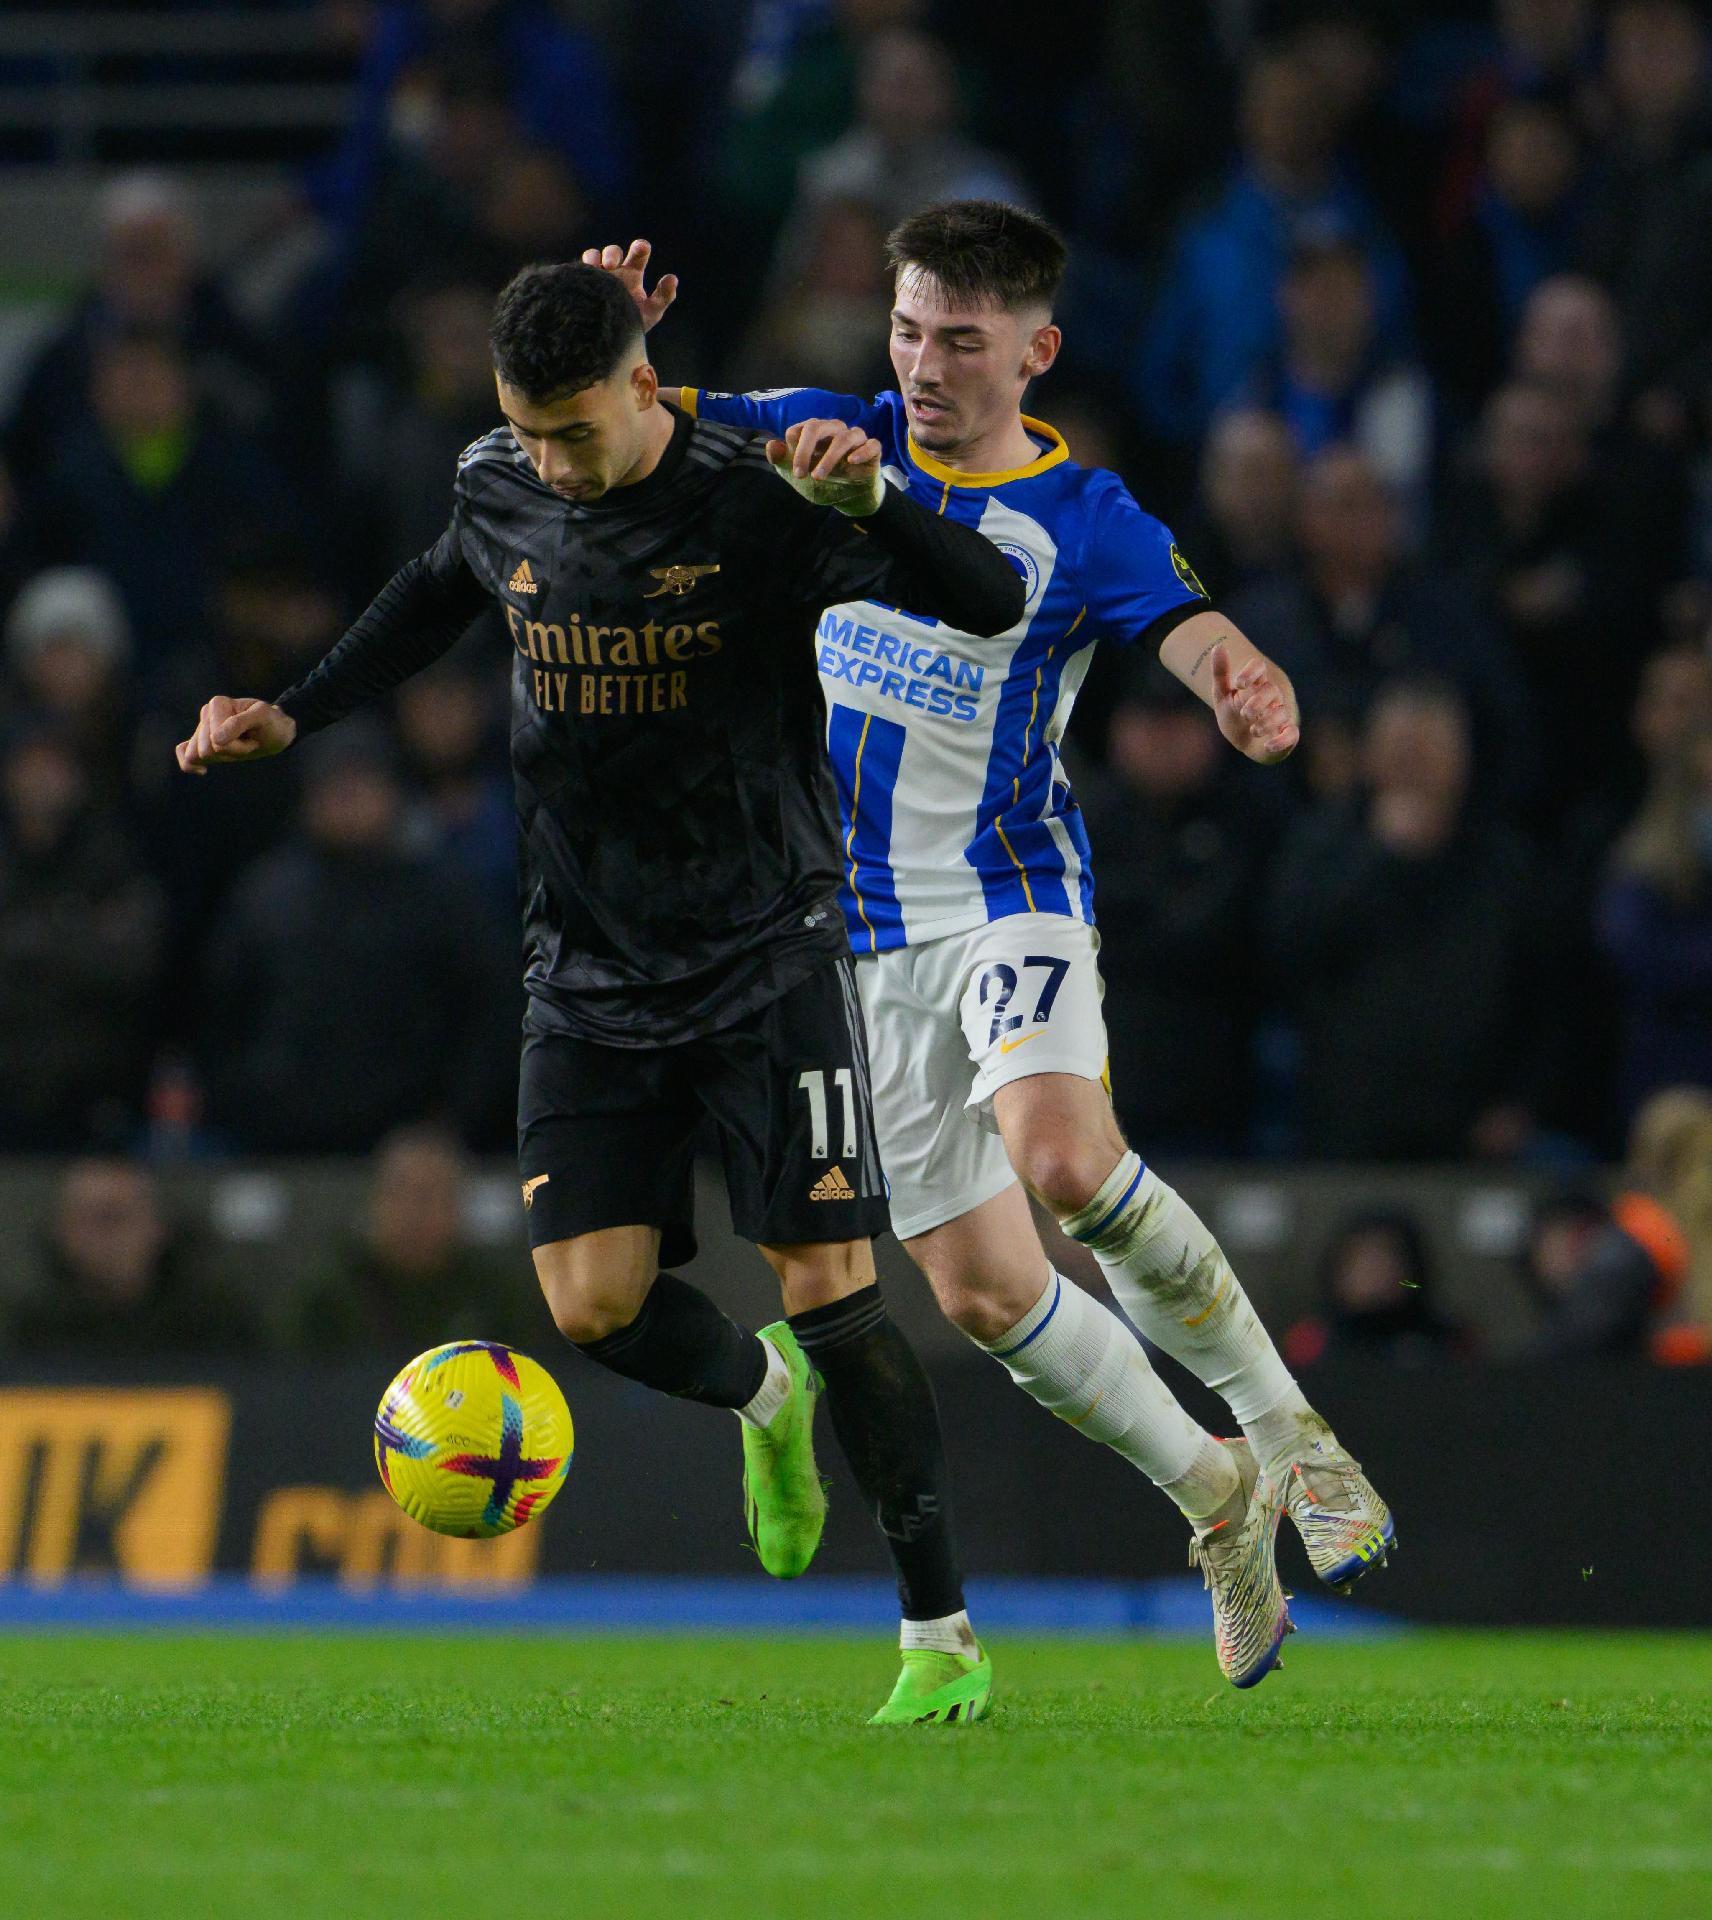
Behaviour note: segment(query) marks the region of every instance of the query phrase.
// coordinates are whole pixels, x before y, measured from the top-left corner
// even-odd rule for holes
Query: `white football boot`
[[[1384,1565],[1397,1540],[1391,1511],[1364,1475],[1358,1462],[1338,1442],[1327,1428],[1292,1465],[1284,1481],[1283,1500],[1319,1580],[1346,1594],[1360,1578]]]
[[[1282,1663],[1278,1652],[1285,1637],[1294,1631],[1275,1564],[1275,1541],[1283,1510],[1282,1498],[1260,1467],[1245,1439],[1223,1441],[1240,1476],[1244,1510],[1240,1517],[1198,1525],[1189,1552],[1190,1566],[1199,1568],[1212,1597],[1216,1649],[1220,1667],[1233,1686],[1249,1689]]]

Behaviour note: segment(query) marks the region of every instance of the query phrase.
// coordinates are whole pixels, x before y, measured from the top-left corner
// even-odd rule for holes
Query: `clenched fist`
[[[832,507],[848,516],[860,518],[876,512],[882,503],[884,484],[880,468],[881,444],[862,429],[837,420],[812,419],[788,427],[783,439],[769,439],[765,451],[776,472],[813,504]]]
[[[268,757],[284,751],[297,736],[297,722],[275,705],[259,699],[215,696],[204,705],[196,728],[191,736],[177,744],[175,751],[180,771],[205,776],[210,766]]]

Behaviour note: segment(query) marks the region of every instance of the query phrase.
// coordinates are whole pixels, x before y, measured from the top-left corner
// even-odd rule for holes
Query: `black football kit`
[[[719,1129],[735,1228],[768,1247],[859,1240],[887,1225],[860,1012],[839,904],[838,818],[811,633],[825,605],[872,596],[974,633],[999,633],[1022,617],[1023,582],[992,544],[885,487],[881,509],[859,523],[806,502],[769,469],[760,442],[677,413],[669,446],[646,478],[586,503],[569,503],[542,484],[507,429],[485,436],[460,461],[451,524],[434,548],[399,572],[321,665],[278,701],[305,732],[327,724],[439,657],[490,600],[498,600],[513,645],[512,744],[520,840],[527,1002],[519,1100],[520,1168],[532,1244],[539,1247],[604,1227],[658,1226],[665,1267],[693,1252],[691,1141],[704,1112]],[[789,1314],[789,1327],[824,1383],[834,1432],[893,1558],[905,1620],[966,1622],[939,1420],[925,1373],[872,1286]],[[660,1272],[630,1322],[587,1338],[577,1302],[567,1312],[583,1354],[661,1392],[746,1411],[752,1436],[770,1386],[769,1346],[677,1274]]]

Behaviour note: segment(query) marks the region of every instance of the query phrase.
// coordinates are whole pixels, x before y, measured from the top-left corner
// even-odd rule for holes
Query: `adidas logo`
[[[507,590],[514,593],[532,595],[538,591],[538,585],[532,573],[528,560],[524,559],[519,564],[507,584]]]
[[[814,1201],[849,1200],[856,1197],[840,1166],[835,1165],[814,1184],[809,1193],[809,1198]]]

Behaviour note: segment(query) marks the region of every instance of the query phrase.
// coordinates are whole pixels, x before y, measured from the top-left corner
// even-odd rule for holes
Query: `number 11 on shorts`
[[[811,1157],[825,1160],[831,1158],[828,1148],[829,1116],[825,1070],[806,1070],[799,1077],[798,1085],[808,1096],[811,1126]],[[848,1066],[834,1071],[833,1080],[842,1097],[844,1129],[842,1157],[854,1157],[858,1150],[852,1071]]]

